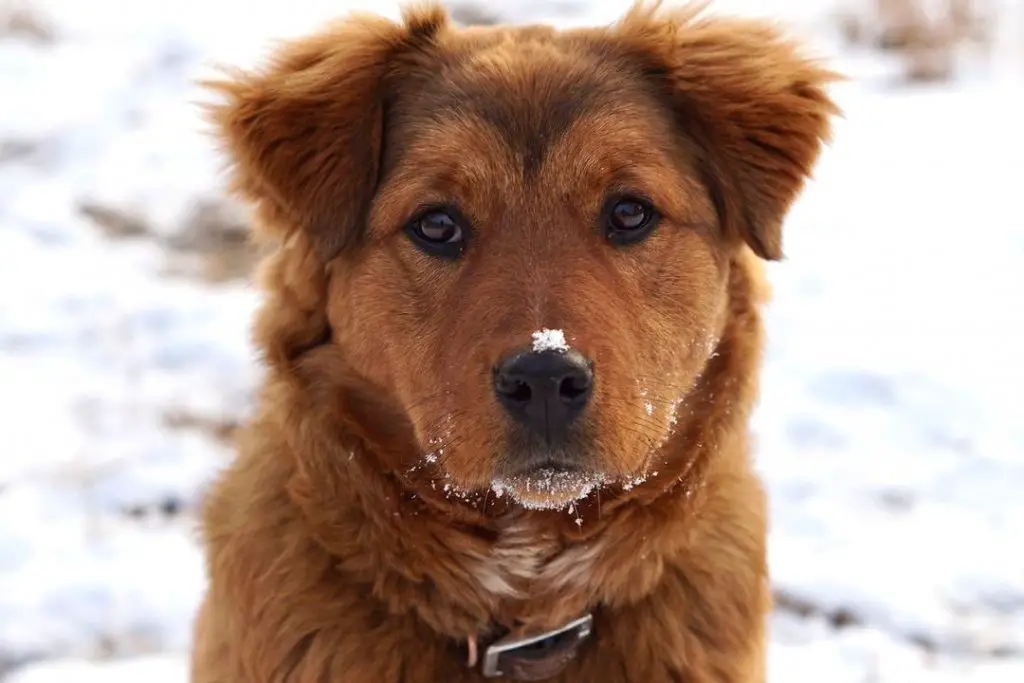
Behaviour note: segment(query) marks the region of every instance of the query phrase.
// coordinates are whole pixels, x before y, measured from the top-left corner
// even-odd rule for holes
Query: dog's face
[[[335,343],[376,383],[390,391],[415,428],[417,458],[434,460],[456,487],[467,490],[503,485],[517,500],[534,505],[562,504],[602,481],[638,477],[672,428],[675,410],[714,347],[724,305],[726,242],[693,154],[674,129],[671,113],[638,74],[585,51],[572,51],[556,40],[509,46],[494,40],[469,48],[450,64],[431,65],[399,87],[383,134],[386,142],[380,183],[369,214],[367,239],[359,258],[338,267],[345,273],[332,279],[329,308]]]
[[[408,17],[406,27],[353,22],[338,29],[347,35],[297,46],[263,82],[249,81],[248,99],[236,84],[228,87],[236,102],[221,117],[249,174],[241,182],[254,198],[273,205],[274,219],[306,231],[328,274],[324,305],[332,343],[361,380],[383,398],[406,444],[400,468],[425,472],[459,491],[497,488],[529,507],[562,507],[599,485],[643,477],[673,430],[678,410],[713,353],[727,313],[726,285],[731,257],[745,243],[766,259],[780,256],[780,221],[816,153],[830,106],[819,87],[827,75],[793,56],[791,49],[745,24],[699,26],[690,14],[659,18],[639,10],[615,28],[559,33],[539,28],[455,30],[435,11]]]

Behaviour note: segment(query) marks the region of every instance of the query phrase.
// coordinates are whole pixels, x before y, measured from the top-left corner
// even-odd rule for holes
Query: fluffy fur
[[[762,337],[759,309],[767,297],[759,261],[782,257],[782,220],[815,162],[835,110],[824,89],[834,75],[806,58],[768,24],[703,16],[695,7],[671,10],[637,6],[613,26],[557,32],[543,27],[457,29],[436,6],[409,9],[402,23],[358,15],[281,48],[265,70],[231,73],[211,85],[223,98],[211,111],[234,167],[235,188],[256,208],[255,236],[274,247],[261,272],[266,298],[254,329],[267,369],[256,415],[241,437],[238,457],[210,491],[203,518],[210,586],[196,622],[192,675],[194,683],[422,683],[484,680],[465,663],[465,644],[501,624],[524,633],[559,626],[587,610],[595,614],[595,636],[555,682],[752,683],[764,680],[765,617],[770,605],[765,553],[765,499],[749,462],[747,420],[756,396]],[[604,484],[579,501],[542,490],[507,491],[492,485],[510,464],[502,414],[489,392],[489,371],[497,357],[541,328],[564,329],[569,343],[594,360],[599,383],[587,418],[588,463]],[[401,229],[422,205],[456,201],[474,225],[463,259],[447,263],[417,251]],[[625,186],[645,193],[662,214],[658,228],[643,244],[616,250],[594,226],[604,196]]]

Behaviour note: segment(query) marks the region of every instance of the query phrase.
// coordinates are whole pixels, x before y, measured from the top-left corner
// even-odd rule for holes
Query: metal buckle
[[[511,640],[503,639],[489,646],[485,651],[482,664],[482,672],[485,677],[491,678],[506,675],[500,669],[500,659],[502,655],[550,639],[557,638],[571,632],[575,632],[574,646],[591,635],[593,624],[592,615],[588,614],[571,622],[560,628],[527,638],[523,638]]]

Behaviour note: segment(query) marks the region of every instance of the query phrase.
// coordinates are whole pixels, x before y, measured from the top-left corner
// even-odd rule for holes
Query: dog
[[[838,109],[826,90],[839,77],[766,22],[708,15],[703,7],[634,6],[612,25],[562,30],[541,26],[455,26],[439,6],[406,8],[401,21],[355,14],[282,46],[260,70],[225,72],[205,84],[216,96],[208,111],[232,167],[232,189],[253,207],[254,237],[269,250],[259,273],[265,296],[253,327],[265,371],[254,415],[239,436],[238,455],[207,491],[201,523],[210,585],[196,616],[191,671],[193,683],[461,683],[494,679],[600,683],[750,683],[764,681],[770,589],[766,559],[766,499],[750,460],[749,416],[756,400],[763,339],[761,308],[769,298],[762,262],[782,259],[782,224],[827,143]]]

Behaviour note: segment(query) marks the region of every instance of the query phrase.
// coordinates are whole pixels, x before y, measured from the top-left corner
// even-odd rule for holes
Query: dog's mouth
[[[566,509],[576,502],[586,498],[592,491],[606,483],[606,478],[603,473],[577,466],[550,460],[528,469],[517,471],[511,474],[497,477],[492,484],[492,488],[497,495],[508,495],[517,503],[525,508],[535,510],[553,510]]]

